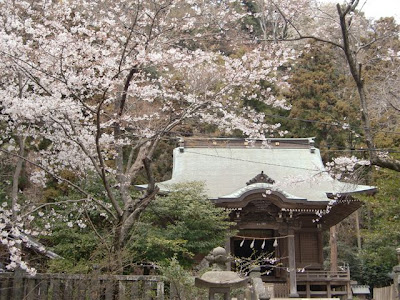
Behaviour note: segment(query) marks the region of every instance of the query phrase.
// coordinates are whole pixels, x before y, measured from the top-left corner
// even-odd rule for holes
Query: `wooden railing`
[[[164,283],[159,276],[110,275],[80,275],[58,274],[38,274],[33,277],[25,273],[15,272],[17,273],[0,273],[0,300],[16,299],[37,300],[69,300],[98,299],[111,300],[134,299],[141,299],[148,300],[153,299],[164,300]]]
[[[298,282],[307,281],[349,281],[350,279],[350,272],[347,270],[343,271],[338,271],[334,272],[330,271],[311,271],[297,272],[296,277],[296,278]]]

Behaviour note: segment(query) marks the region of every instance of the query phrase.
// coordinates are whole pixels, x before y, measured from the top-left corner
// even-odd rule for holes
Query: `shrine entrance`
[[[240,230],[237,236],[233,237],[231,240],[231,245],[232,253],[235,257],[242,261],[242,263],[236,263],[234,266],[235,271],[248,272],[249,270],[248,262],[253,261],[260,265],[262,275],[270,277],[276,277],[276,266],[270,260],[279,256],[279,251],[277,242],[274,238],[274,230]]]
[[[364,185],[351,184],[333,179],[325,170],[319,151],[315,146],[313,138],[270,138],[266,140],[249,140],[226,138],[188,138],[180,141],[179,147],[174,149],[173,159],[174,165],[171,179],[157,184],[161,193],[168,193],[174,184],[191,181],[204,181],[207,197],[218,207],[223,208],[230,212],[230,220],[236,224],[233,228],[237,233],[226,242],[225,249],[234,256],[248,258],[271,254],[280,260],[273,268],[267,263],[261,263],[263,272],[271,273],[262,277],[263,282],[273,283],[274,288],[281,285],[290,297],[308,296],[321,296],[315,293],[318,289],[313,290],[316,283],[322,281],[324,286],[332,285],[332,289],[326,287],[326,296],[334,296],[333,291],[340,282],[350,285],[350,278],[346,272],[344,279],[339,271],[334,274],[322,271],[323,263],[323,252],[322,233],[338,223],[360,207],[361,202],[353,198],[352,194],[365,193],[374,194],[377,188]],[[351,293],[348,286],[346,291],[336,291],[335,297],[342,293]],[[139,185],[139,189],[146,189],[148,185]],[[236,268],[240,267],[231,262],[231,267]],[[324,215],[328,206],[331,212]],[[335,205],[331,206],[334,197]],[[296,290],[299,285],[300,293]]]

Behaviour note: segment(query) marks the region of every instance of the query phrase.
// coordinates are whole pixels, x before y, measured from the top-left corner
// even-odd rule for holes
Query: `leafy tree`
[[[330,46],[322,46],[312,42],[309,46],[296,61],[289,80],[290,90],[287,95],[292,107],[289,113],[289,118],[294,119],[289,121],[287,127],[294,136],[316,136],[316,143],[324,148],[342,149],[350,147],[348,139],[352,128],[359,128],[360,124],[356,117],[357,113],[355,106],[346,98],[343,92],[346,78],[337,66],[336,55]]]
[[[47,271],[56,273],[61,272],[84,274],[93,271],[97,265],[101,266],[102,262],[99,256],[96,257],[96,253],[99,249],[99,243],[98,239],[92,231],[87,229],[86,230],[79,228],[76,226],[73,228],[65,227],[64,224],[60,224],[54,227],[52,235],[41,239],[46,245],[49,248],[62,257],[61,259],[52,260],[48,262],[48,267]],[[105,252],[105,249],[101,249]]]
[[[396,254],[395,250],[400,244],[400,204],[398,200],[400,185],[397,172],[383,169],[374,172],[374,180],[380,188],[378,193],[373,197],[369,197],[365,200],[366,206],[364,210],[363,221],[364,226],[363,233],[363,249],[360,255],[363,265],[363,280],[372,286],[386,286],[390,281],[388,274],[392,271],[392,267],[397,264]]]
[[[229,221],[228,214],[222,208],[218,208],[205,196],[203,185],[199,183],[189,183],[177,185],[172,187],[172,192],[165,196],[159,196],[151,203],[146,211],[142,216],[140,225],[135,228],[134,238],[139,241],[131,245],[131,247],[135,253],[135,259],[139,259],[153,262],[166,260],[174,256],[183,264],[190,265],[193,263],[193,256],[199,254],[205,255],[216,246],[223,245],[230,234],[230,228],[233,224]]]

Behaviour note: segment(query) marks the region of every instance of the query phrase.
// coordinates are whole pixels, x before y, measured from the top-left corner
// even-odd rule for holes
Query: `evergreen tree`
[[[346,98],[345,89],[345,84],[346,78],[340,71],[340,69],[335,62],[335,52],[328,46],[322,46],[319,44],[311,44],[308,50],[304,51],[296,63],[293,70],[292,76],[289,80],[290,86],[290,90],[287,95],[292,106],[289,116],[289,120],[287,126],[290,130],[292,136],[315,136],[317,145],[323,148],[343,149],[349,147],[351,143],[349,139],[352,135],[354,128],[359,128],[360,124],[356,116],[356,109],[349,99]]]

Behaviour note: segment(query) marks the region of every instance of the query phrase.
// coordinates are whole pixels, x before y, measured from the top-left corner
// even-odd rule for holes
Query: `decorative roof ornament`
[[[261,172],[261,173],[256,176],[252,179],[247,182],[246,184],[249,185],[256,183],[263,183],[274,184],[275,182],[276,181],[272,179],[268,176],[262,171]]]

